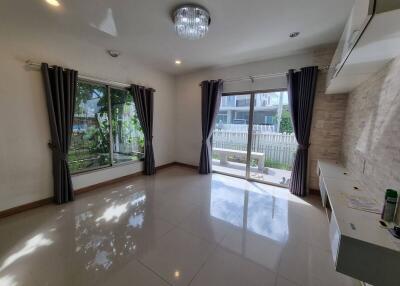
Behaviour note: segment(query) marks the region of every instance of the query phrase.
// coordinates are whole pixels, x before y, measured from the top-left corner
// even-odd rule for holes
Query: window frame
[[[131,92],[129,88],[125,88],[120,86],[106,83],[99,81],[92,80],[88,79],[78,78],[78,85],[82,82],[95,85],[100,85],[106,88],[106,94],[108,105],[108,110],[107,114],[109,123],[109,138],[108,142],[109,148],[109,155],[110,163],[106,165],[102,166],[91,167],[82,169],[77,171],[71,172],[71,176],[95,172],[101,170],[118,167],[128,165],[133,165],[139,162],[143,161],[143,159],[139,159],[122,162],[114,162],[113,151],[113,147],[114,139],[113,141],[112,118],[111,93],[111,89],[115,89],[122,90]],[[75,110],[74,112],[74,118],[75,116]],[[77,92],[79,92],[78,89],[77,87]],[[135,107],[136,110],[136,104]]]

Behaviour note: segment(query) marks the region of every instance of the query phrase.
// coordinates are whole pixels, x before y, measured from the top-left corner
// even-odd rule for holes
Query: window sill
[[[105,170],[110,169],[121,167],[129,165],[136,165],[144,161],[142,160],[134,160],[132,161],[114,164],[110,166],[98,167],[99,168],[88,169],[76,172],[71,174],[71,177],[77,177],[83,175],[90,174]]]

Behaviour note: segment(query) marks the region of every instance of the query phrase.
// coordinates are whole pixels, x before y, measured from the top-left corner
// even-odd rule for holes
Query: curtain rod
[[[116,86],[124,88],[128,88],[132,85],[126,83],[122,83],[120,82],[107,80],[83,74],[79,74],[79,71],[78,73],[78,78],[84,80],[102,83],[104,84]],[[27,67],[34,68],[40,68],[42,64],[34,62],[30,60],[27,60],[25,63]],[[151,88],[155,93],[156,90],[152,88]]]
[[[226,79],[223,79],[223,82],[227,83],[231,82],[244,81],[249,81],[253,82],[256,80],[260,79],[264,79],[280,77],[285,77],[287,74],[287,72],[284,72],[282,73],[261,74],[257,75],[242,77]],[[329,64],[328,66],[322,66],[317,69],[324,72],[330,68]],[[300,69],[295,69],[295,71],[300,71]],[[198,85],[201,86],[201,83]]]

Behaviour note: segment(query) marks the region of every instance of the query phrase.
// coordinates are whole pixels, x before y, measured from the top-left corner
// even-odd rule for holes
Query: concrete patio
[[[288,186],[289,180],[291,175],[291,171],[272,168],[269,167],[265,168],[264,172],[259,171],[257,167],[250,167],[250,178],[258,180],[278,184],[285,186]],[[213,170],[218,172],[235,175],[236,176],[240,176],[244,177],[246,170],[246,165],[242,163],[230,162],[227,164],[221,165],[219,160],[213,159]]]

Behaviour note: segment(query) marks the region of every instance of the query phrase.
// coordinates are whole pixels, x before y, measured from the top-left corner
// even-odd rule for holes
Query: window
[[[236,99],[236,107],[245,107],[249,106],[250,102],[250,98],[246,98],[244,99]]]
[[[239,112],[235,112],[234,124],[247,124],[249,116],[249,112],[245,111],[237,111]]]
[[[124,162],[142,159],[144,151],[144,137],[137,116],[132,96],[129,91],[122,89],[111,87],[101,84],[83,81],[79,81],[75,104],[72,139],[68,157],[69,166],[72,173],[105,167]]]
[[[110,89],[111,99],[112,131],[113,137],[113,163],[118,163],[141,159],[144,152],[144,136],[140,126],[135,107],[133,102],[133,98],[128,90],[112,88]]]
[[[275,116],[269,115],[268,115],[264,117],[264,123],[267,125],[274,125],[275,123]]]

